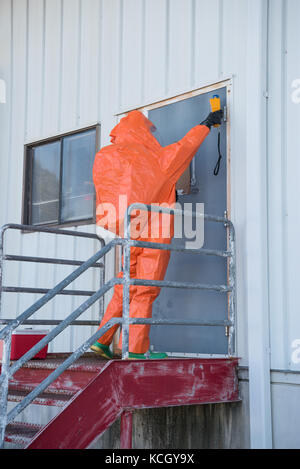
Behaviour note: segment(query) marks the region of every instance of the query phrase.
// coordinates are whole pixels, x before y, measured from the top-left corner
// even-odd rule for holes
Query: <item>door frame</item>
[[[118,122],[130,112],[134,110],[138,110],[148,117],[149,111],[197,96],[216,91],[223,88],[226,88],[226,98],[227,103],[226,110],[226,154],[227,172],[226,176],[227,180],[227,191],[226,212],[224,216],[229,219],[231,218],[231,140],[231,128],[230,121],[232,102],[233,80],[229,78],[227,79],[213,83],[204,85],[204,86],[169,97],[143,105],[123,110],[115,115]],[[228,354],[207,354],[195,353],[173,352],[168,352],[168,355],[172,357],[195,358],[228,358]],[[237,332],[236,330],[235,341],[237,337]],[[229,314],[229,306],[228,308],[228,316]],[[114,343],[116,343],[118,339],[116,339]]]

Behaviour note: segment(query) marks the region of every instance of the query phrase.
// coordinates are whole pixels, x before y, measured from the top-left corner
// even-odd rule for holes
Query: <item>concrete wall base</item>
[[[243,401],[236,403],[208,404],[206,405],[173,407],[133,411],[132,449],[139,449],[246,449],[250,448],[249,425],[249,416],[248,383],[240,380],[240,396]],[[120,449],[120,418],[100,437],[92,443],[89,449]]]

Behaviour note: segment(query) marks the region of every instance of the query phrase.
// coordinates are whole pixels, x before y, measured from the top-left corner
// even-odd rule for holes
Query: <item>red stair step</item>
[[[36,405],[43,405],[50,406],[63,407],[70,399],[72,397],[76,394],[75,392],[71,393],[45,392],[39,395],[32,403]],[[19,386],[18,388],[9,388],[8,401],[13,402],[20,402],[34,389],[34,385],[31,388]]]
[[[108,362],[93,354],[87,353],[78,360],[70,367],[54,382],[31,403],[40,405],[60,407],[64,407],[74,395],[84,388],[99,372]],[[16,372],[10,381],[8,399],[11,402],[21,402],[31,391],[60,365],[70,354],[48,354],[47,358],[43,360],[32,360],[28,362],[20,369]],[[12,422],[7,426],[6,431],[5,441],[22,448],[26,446],[43,426],[20,422]]]
[[[55,394],[59,395],[57,400],[66,400],[65,397],[59,398],[61,395],[65,395],[69,398],[85,387],[101,370],[105,366],[107,362],[99,357],[91,354],[86,354],[78,360],[70,367],[56,380],[45,390],[45,393],[54,395]],[[70,354],[49,354],[45,360],[32,360],[27,363],[20,369],[16,372],[10,381],[10,391],[13,396],[16,391],[25,392],[29,392],[33,389],[52,373]]]
[[[6,428],[5,439],[6,442],[12,443],[21,447],[25,447],[40,430],[41,430],[42,426],[40,425],[26,423],[20,422],[13,422],[8,424]]]

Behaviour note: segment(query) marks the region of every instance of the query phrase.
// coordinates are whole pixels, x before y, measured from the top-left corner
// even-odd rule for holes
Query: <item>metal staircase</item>
[[[12,443],[19,443],[28,448],[85,448],[98,436],[102,434],[118,417],[129,422],[132,410],[147,407],[160,407],[218,402],[230,402],[238,400],[238,384],[236,376],[237,361],[234,357],[236,301],[235,258],[235,237],[233,224],[228,219],[191,212],[191,216],[200,216],[210,222],[222,223],[226,229],[228,237],[228,251],[197,249],[195,254],[223,257],[228,263],[228,285],[207,285],[183,282],[152,281],[130,278],[130,247],[135,246],[183,252],[187,249],[170,245],[134,241],[130,239],[130,215],[132,210],[146,208],[138,204],[134,204],[127,210],[124,239],[117,239],[104,246],[86,262],[73,263],[77,268],[51,290],[41,292],[43,296],[14,320],[10,320],[0,332],[0,338],[3,342],[3,355],[0,382],[1,389],[0,412],[0,441],[3,448],[5,440]],[[129,324],[142,324],[167,325],[224,326],[228,332],[228,358],[216,359],[181,359],[128,361]],[[52,329],[50,333],[17,361],[10,363],[11,337],[14,330],[22,324],[35,323],[32,315],[57,295],[68,292],[67,287],[89,268],[97,267],[106,254],[120,244],[124,250],[124,279],[113,278],[94,292],[86,292],[88,299]],[[129,287],[134,284],[174,288],[200,289],[220,292],[228,296],[229,316],[226,321],[179,321],[156,319],[129,318]],[[79,323],[78,318],[116,284],[123,284],[123,317],[111,320],[65,359],[50,357],[42,363],[31,359],[69,325]],[[105,362],[85,355],[91,345],[115,324],[120,324],[123,334],[122,359]],[[44,427],[14,422],[18,415],[32,403],[60,408],[60,412]],[[6,225],[2,230],[0,238],[0,255],[4,260],[3,235],[8,228],[31,231],[62,232],[63,230],[40,229],[21,225]],[[130,425],[123,424],[121,428],[126,429],[121,436],[121,445],[130,447]],[[179,210],[148,206],[148,210],[174,214],[183,212]],[[10,410],[7,403],[12,401],[17,404]],[[3,287],[1,282],[2,291],[10,291]],[[56,262],[53,258],[45,262]],[[38,319],[39,324],[46,322]],[[42,263],[46,258],[39,258]]]
[[[78,359],[74,365],[70,367],[61,374],[58,380],[54,381],[48,388],[33,400],[31,407],[35,407],[38,413],[42,413],[42,418],[38,418],[38,423],[29,422],[32,417],[32,411],[30,411],[30,415],[26,415],[26,410],[18,416],[18,421],[13,421],[7,425],[5,437],[7,448],[11,447],[20,449],[26,447],[37,433],[41,431],[49,421],[62,411],[70,402],[92,379],[94,379],[107,363],[97,357],[88,355]],[[45,360],[32,360],[28,362],[14,374],[10,381],[8,391],[8,406],[13,408],[14,404],[20,402],[32,391],[47,377],[67,358],[67,354],[49,354]],[[45,412],[49,415],[44,416]]]
[[[33,404],[55,408],[55,416],[45,425],[41,425],[17,421],[9,423],[6,429],[6,441],[15,447],[30,449],[83,449],[88,447],[97,437],[105,432],[117,419],[121,418],[121,430],[120,439],[122,448],[131,447],[132,425],[122,425],[123,420],[132,421],[132,413],[138,409],[214,403],[238,402],[237,359],[170,359],[163,363],[161,360],[137,361],[120,360],[104,361],[96,357],[84,356],[67,370],[42,393],[34,400]],[[8,400],[17,402],[38,385],[40,381],[64,359],[57,357],[50,357],[45,361],[29,362],[26,367],[18,371],[9,385]]]

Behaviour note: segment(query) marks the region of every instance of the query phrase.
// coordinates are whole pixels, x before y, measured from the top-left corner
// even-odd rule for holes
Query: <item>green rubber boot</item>
[[[127,358],[135,360],[142,359],[164,359],[168,358],[168,356],[167,354],[162,352],[160,353],[150,352],[148,356],[146,355],[148,354],[143,354],[133,353],[129,352],[129,357]]]
[[[113,355],[108,346],[102,344],[98,342],[95,342],[90,348],[91,350],[102,357],[106,359],[112,359],[113,357]]]

